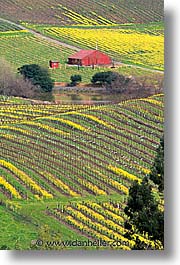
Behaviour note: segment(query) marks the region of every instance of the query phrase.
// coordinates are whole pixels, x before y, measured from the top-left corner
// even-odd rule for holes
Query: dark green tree
[[[129,191],[128,203],[125,209],[125,213],[128,217],[128,221],[126,221],[125,226],[129,231],[129,235],[125,235],[130,237],[134,234],[133,226],[139,234],[148,233],[150,239],[155,241],[159,241],[164,242],[164,214],[158,208],[158,204],[155,200],[152,192],[152,188],[149,182],[147,177],[145,177],[141,184],[135,181]],[[137,243],[140,249],[139,241],[137,237]],[[145,249],[145,246],[141,245],[142,249]],[[135,248],[138,248],[136,244]]]
[[[155,158],[154,163],[152,167],[150,175],[150,179],[157,185],[160,192],[163,192],[164,188],[164,135],[160,141],[160,144],[157,149],[157,154]]]
[[[102,85],[105,84],[111,84],[112,81],[116,79],[115,78],[114,72],[108,71],[106,72],[101,72],[97,73],[92,77],[91,82],[94,84],[98,83]]]
[[[82,79],[81,75],[72,75],[70,79],[71,79],[71,85],[74,86],[75,86],[82,81]]]
[[[26,80],[28,80],[27,79],[31,81],[33,85],[38,86],[41,88],[41,92],[52,92],[53,86],[53,82],[48,71],[48,69],[42,67],[36,64],[30,64],[28,65],[23,65],[22,67],[18,68],[19,73],[23,75]]]
[[[124,92],[127,88],[130,80],[124,76],[119,74],[120,73],[109,71],[105,72],[101,72],[97,73],[92,77],[91,81],[93,84],[97,84],[104,85],[108,91]]]

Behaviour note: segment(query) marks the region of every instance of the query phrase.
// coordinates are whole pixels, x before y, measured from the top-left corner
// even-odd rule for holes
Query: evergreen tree
[[[27,79],[31,81],[33,85],[38,86],[40,87],[42,92],[51,92],[53,88],[53,82],[47,69],[43,68],[36,64],[32,64],[28,65],[23,65],[22,67],[18,68],[19,73],[23,75],[26,80],[28,80]]]
[[[128,217],[128,221],[125,224],[125,228],[129,229],[129,237],[131,237],[135,230],[141,234],[148,233],[149,238],[155,241],[159,241],[164,242],[164,216],[162,212],[158,208],[158,204],[155,200],[152,192],[152,188],[149,182],[147,176],[140,185],[136,181],[132,186],[129,191],[128,203],[125,209],[125,213]],[[141,245],[137,237],[137,241],[134,249],[146,249],[148,246],[145,247],[145,244],[141,243]]]

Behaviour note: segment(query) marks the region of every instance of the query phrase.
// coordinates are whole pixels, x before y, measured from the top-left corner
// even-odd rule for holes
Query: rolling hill
[[[29,243],[37,234],[37,229],[42,225],[47,224],[56,231],[61,228],[62,238],[63,240],[71,230],[75,231],[74,238],[82,236],[86,238],[110,240],[118,239],[128,244],[119,246],[123,249],[132,249],[134,241],[129,241],[124,235],[126,231],[123,224],[126,218],[123,211],[126,204],[129,186],[136,180],[140,183],[149,172],[153,163],[159,141],[163,133],[163,95],[159,94],[146,98],[125,101],[120,104],[96,106],[43,104],[20,100],[11,98],[1,97],[0,106],[1,113],[0,118],[0,135],[1,139],[0,146],[1,151],[0,162],[0,195],[1,205],[11,210],[33,227],[33,233],[28,235]],[[156,187],[153,188],[157,198],[158,194]]]

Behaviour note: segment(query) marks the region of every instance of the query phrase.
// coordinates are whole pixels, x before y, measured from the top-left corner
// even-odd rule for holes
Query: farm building
[[[68,64],[75,65],[85,66],[98,65],[108,65],[112,63],[112,62],[111,58],[107,55],[97,50],[82,50],[74,54],[68,58]]]
[[[49,62],[49,67],[52,68],[59,68],[59,61],[55,61],[51,60]]]

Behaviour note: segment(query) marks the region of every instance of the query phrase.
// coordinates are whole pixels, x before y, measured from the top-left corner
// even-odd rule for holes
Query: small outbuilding
[[[49,67],[55,69],[55,68],[59,68],[59,61],[51,60],[49,62]]]
[[[111,58],[106,54],[97,50],[80,50],[80,51],[72,55],[68,58],[68,64],[73,65],[86,66],[103,65],[110,65],[112,62]]]

